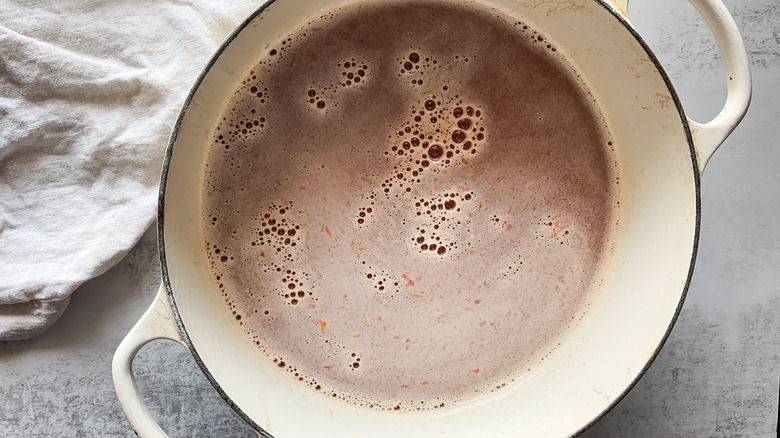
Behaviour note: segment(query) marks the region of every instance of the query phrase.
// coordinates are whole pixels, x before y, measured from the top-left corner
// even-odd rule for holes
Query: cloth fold
[[[123,2],[99,0],[47,1],[0,0],[0,340],[21,339],[35,336],[51,326],[65,310],[71,293],[81,284],[117,264],[154,220],[161,162],[174,120],[190,87],[207,60],[232,29],[262,2],[243,0],[130,0]]]

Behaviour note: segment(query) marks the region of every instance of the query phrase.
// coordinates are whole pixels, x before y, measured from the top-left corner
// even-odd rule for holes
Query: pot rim
[[[267,0],[239,24],[228,36],[212,56],[204,67],[191,88],[183,104],[173,128],[163,161],[158,198],[157,236],[163,282],[174,319],[183,341],[191,353],[199,368],[223,400],[248,424],[264,438],[274,438],[244,412],[225,392],[203,362],[189,336],[176,303],[169,276],[165,247],[164,229],[165,197],[168,174],[174,146],[178,138],[180,128],[192,99],[206,76],[225,50],[242,31],[271,5],[277,0]],[[628,22],[627,18],[607,3],[607,0],[593,0],[614,16],[628,31],[640,45],[654,65],[667,87],[680,117],[690,152],[694,181],[696,212],[692,251],[688,274],[678,304],[666,330],[654,350],[636,376],[624,390],[611,401],[609,405],[571,436],[579,436],[606,416],[637,384],[655,360],[668,339],[679,316],[690,286],[698,250],[701,218],[701,184],[699,166],[692,135],[687,117],[675,88],[660,62],[646,42],[635,28]]]

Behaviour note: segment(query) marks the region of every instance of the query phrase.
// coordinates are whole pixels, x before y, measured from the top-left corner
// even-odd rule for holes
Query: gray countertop
[[[775,0],[726,0],[744,36],[753,68],[754,98],[746,119],[709,162],[702,181],[702,217],[699,253],[689,295],[667,344],[641,381],[617,407],[586,433],[585,437],[671,437],[675,436],[776,437],[780,362],[780,200],[780,4]],[[122,262],[102,276],[90,281],[76,291],[65,315],[44,335],[28,341],[0,342],[0,436],[19,437],[80,436],[134,436],[116,400],[109,367],[116,346],[151,302],[160,280],[155,234],[150,229]],[[716,115],[725,100],[725,77],[714,40],[694,9],[682,0],[633,0],[629,14],[670,75],[690,117],[704,121]],[[135,374],[150,410],[170,436],[255,436],[250,428],[218,397],[185,349],[171,342],[155,342],[143,348],[134,363]]]

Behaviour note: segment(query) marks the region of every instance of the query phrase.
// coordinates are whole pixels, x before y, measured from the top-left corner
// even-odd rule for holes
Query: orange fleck
[[[408,277],[408,275],[403,273],[402,278],[407,281],[407,286],[414,286],[414,283],[412,279]]]
[[[359,129],[359,134],[364,135],[368,133],[368,130],[364,129]]]
[[[469,343],[469,347],[473,346],[475,343],[475,341],[473,341]]]
[[[481,300],[482,299],[477,299],[475,300],[474,301],[475,304],[480,304]]]
[[[329,365],[331,366],[326,366],[322,367],[329,370],[332,369],[334,365]]]
[[[413,294],[412,296],[416,298],[423,298],[423,296],[424,292],[420,292],[419,294]]]
[[[261,257],[265,257],[264,251],[261,251],[260,255]]]
[[[474,310],[470,307],[466,307],[465,310],[470,311]]]
[[[389,325],[385,325],[384,327],[383,325],[383,330],[386,331],[387,331],[388,327],[390,327]]]
[[[436,287],[440,288],[441,286],[437,283],[435,283]]]
[[[296,60],[294,56],[291,60],[290,65],[289,63],[289,68],[294,68],[295,60]]]
[[[351,242],[350,246],[354,246],[355,242]]]
[[[477,369],[473,369],[472,372],[475,373],[479,373],[479,368],[475,368]]]
[[[483,205],[481,202],[478,207],[478,211],[481,211],[483,207]]]
[[[361,336],[360,334],[356,334],[352,336],[355,338],[360,338]]]
[[[561,299],[559,299],[560,302],[559,307],[564,307],[565,305],[565,301]]]
[[[409,385],[405,384],[403,384],[399,387],[404,388],[409,388]]]
[[[327,325],[325,321],[321,320],[319,320],[320,325],[321,329],[321,332],[324,332],[325,330],[326,325]]]
[[[559,276],[558,279],[559,282],[564,283],[565,283],[564,278],[563,276]]]
[[[364,251],[368,248],[364,247],[361,247],[357,249],[360,251]]]
[[[465,157],[461,157],[461,160],[464,165],[468,165],[469,163],[469,162]]]
[[[510,206],[507,212],[507,215],[510,215],[512,211],[512,206]]]
[[[464,389],[459,390],[459,394],[462,394],[469,391],[469,389],[468,388],[464,388]]]
[[[326,233],[327,233],[329,237],[332,237],[332,235],[328,227],[326,226],[324,226],[324,229]]]
[[[428,381],[424,381],[420,384],[423,385],[428,385],[429,383]]]

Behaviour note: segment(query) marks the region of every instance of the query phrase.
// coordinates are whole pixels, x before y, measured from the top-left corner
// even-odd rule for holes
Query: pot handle
[[[752,80],[745,46],[735,21],[721,0],[689,0],[705,21],[713,34],[721,52],[728,79],[727,84],[727,99],[721,112],[712,120],[706,123],[701,123],[688,118],[690,128],[694,143],[700,174],[715,151],[725,140],[742,120],[746,113],[750,103],[752,92]],[[629,0],[604,0],[627,20],[627,7]]]
[[[159,426],[149,412],[140,395],[132,369],[132,362],[138,351],[145,345],[153,340],[162,339],[174,340],[185,346],[173,317],[164,285],[161,286],[153,302],[118,347],[113,358],[112,367],[112,372],[115,389],[121,406],[128,420],[136,434],[141,437],[166,438],[169,437]]]
[[[701,123],[688,119],[698,160],[700,174],[715,151],[733,131],[746,114],[751,100],[752,90],[752,80],[746,51],[742,37],[733,18],[721,0],[688,0],[697,10],[711,29],[721,52],[727,76],[727,98],[724,106],[720,113],[712,120],[706,123]]]

